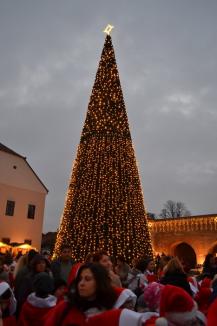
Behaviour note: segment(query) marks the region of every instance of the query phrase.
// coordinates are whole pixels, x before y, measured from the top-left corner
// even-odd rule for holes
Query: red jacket
[[[62,320],[61,324],[61,326],[67,326],[72,324],[78,326],[84,326],[85,324],[85,318],[86,318],[84,314],[74,307],[69,310],[66,315],[65,310],[68,304],[64,301],[61,301],[61,302],[57,304],[55,308],[46,315],[44,326],[53,326],[57,324],[61,320]],[[64,316],[63,320],[62,318]]]
[[[45,317],[51,309],[55,309],[50,307],[42,308],[32,306],[29,302],[26,301],[23,305],[21,311],[18,322],[18,326],[30,326],[28,325],[35,326],[43,326]]]
[[[18,326],[43,326],[44,324],[45,317],[51,309],[52,311],[56,305],[56,297],[51,295],[45,298],[41,298],[36,296],[35,293],[31,293],[27,298],[27,299],[23,305],[19,316],[18,322]]]

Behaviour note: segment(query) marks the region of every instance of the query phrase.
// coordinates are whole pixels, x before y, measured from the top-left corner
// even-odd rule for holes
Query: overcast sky
[[[49,190],[46,202],[44,232],[57,230],[63,208],[72,164],[75,157],[105,37],[102,31],[109,22],[115,26],[112,37],[133,141],[139,166],[145,201],[148,211],[159,214],[165,202],[170,199],[184,202],[193,215],[217,213],[217,34],[217,0],[212,0],[127,0],[123,1],[69,0],[0,0],[0,142],[26,157],[31,166]]]

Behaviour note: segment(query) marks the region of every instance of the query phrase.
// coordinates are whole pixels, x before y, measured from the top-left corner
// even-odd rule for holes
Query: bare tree
[[[151,219],[156,219],[156,214],[151,212],[148,212],[147,215],[148,218]]]
[[[161,211],[161,212],[159,216],[161,218],[174,218],[186,216],[190,216],[191,214],[191,213],[186,207],[184,203],[180,202],[176,202],[172,200],[168,200],[164,205],[164,207]]]

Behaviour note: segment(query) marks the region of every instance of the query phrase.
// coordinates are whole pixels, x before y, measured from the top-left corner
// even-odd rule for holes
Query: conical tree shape
[[[74,259],[82,261],[88,253],[103,249],[113,256],[122,255],[129,261],[141,255],[152,256],[152,248],[143,198],[136,161],[132,144],[126,111],[117,68],[111,37],[107,34],[88,108],[87,115],[71,176],[61,223],[58,234],[54,252],[55,257],[59,255],[61,246],[66,243],[71,245]]]

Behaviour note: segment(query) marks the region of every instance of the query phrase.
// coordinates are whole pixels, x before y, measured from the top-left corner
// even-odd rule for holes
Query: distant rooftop
[[[0,144],[0,151],[2,151],[12,155],[17,156],[25,160],[25,161],[29,167],[32,171],[33,173],[39,181],[44,188],[45,188],[47,192],[49,191],[45,185],[43,183],[38,176],[34,171],[27,161],[26,159],[27,158],[17,153],[8,147],[1,143]]]
[[[0,151],[3,151],[10,154],[20,157],[24,159],[27,159],[25,157],[17,153],[11,149],[1,143],[0,144]]]
[[[149,218],[149,221],[154,222],[160,222],[158,223],[165,221],[171,221],[175,220],[174,221],[186,219],[197,218],[208,218],[217,217],[217,213],[215,214],[211,214],[195,215],[186,216],[174,218],[158,218],[152,219],[154,218]]]

